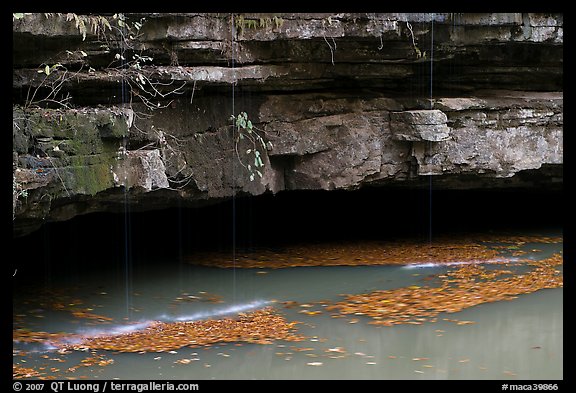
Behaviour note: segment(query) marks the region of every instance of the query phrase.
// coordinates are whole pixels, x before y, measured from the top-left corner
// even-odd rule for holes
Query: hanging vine
[[[408,22],[406,22],[406,25],[409,31],[412,42],[412,45],[417,59],[426,59],[427,55],[426,51],[422,52],[418,47],[416,44],[414,33],[411,24]]]
[[[266,143],[258,131],[253,125],[246,112],[241,112],[236,116],[232,115],[230,119],[236,122],[234,124],[237,136],[235,138],[235,151],[240,163],[249,173],[250,181],[254,181],[257,174],[261,179],[263,176],[261,170],[264,166],[260,146],[264,150],[268,149]],[[239,151],[240,140],[247,140],[251,146],[245,152],[245,154],[248,158],[245,163]],[[268,146],[271,146],[271,142],[268,142]]]

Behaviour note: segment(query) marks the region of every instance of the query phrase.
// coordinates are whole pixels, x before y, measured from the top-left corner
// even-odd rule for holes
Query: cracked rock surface
[[[295,190],[351,190],[366,186],[420,188],[433,176],[435,187],[447,189],[473,188],[562,187],[563,151],[563,14],[518,13],[452,14],[359,14],[239,14],[136,13],[122,15],[24,14],[13,22],[13,211],[15,236],[31,233],[47,221],[66,220],[80,214],[101,211],[120,211],[127,200],[134,210],[160,209],[172,206],[202,206],[236,196]],[[230,117],[246,111],[254,134],[236,128]],[[254,163],[256,149],[263,164]],[[254,143],[249,134],[262,137]],[[84,22],[84,33],[75,20]]]

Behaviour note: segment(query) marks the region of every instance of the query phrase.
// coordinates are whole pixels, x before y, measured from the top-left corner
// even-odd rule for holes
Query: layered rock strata
[[[534,187],[562,187],[563,140],[563,15],[559,14],[158,14],[94,15],[60,14],[13,14],[13,214],[15,235],[27,234],[48,220],[62,220],[94,211],[121,211],[128,201],[134,210],[160,209],[175,205],[201,206],[239,195],[256,195],[291,190],[350,190],[366,186],[418,188],[428,185],[431,176],[437,188]],[[250,122],[250,130],[229,119],[245,111]]]

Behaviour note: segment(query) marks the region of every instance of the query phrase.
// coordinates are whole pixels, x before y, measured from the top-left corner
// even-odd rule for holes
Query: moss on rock
[[[98,163],[91,163],[93,157],[87,157],[77,156],[72,158],[72,165],[66,168],[62,168],[65,173],[65,179],[66,187],[70,193],[75,194],[94,195],[106,189],[114,187],[113,177],[110,171],[110,165],[106,161]]]

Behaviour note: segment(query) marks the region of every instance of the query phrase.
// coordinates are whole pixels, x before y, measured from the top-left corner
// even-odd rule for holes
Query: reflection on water
[[[347,294],[360,294],[402,288],[439,285],[435,280],[460,266],[429,263],[408,270],[405,265],[363,266],[308,266],[273,269],[264,267],[227,269],[194,265],[188,261],[153,260],[133,265],[132,290],[127,300],[124,282],[114,270],[101,269],[66,277],[53,277],[50,285],[40,290],[33,282],[18,287],[14,295],[14,327],[13,364],[17,366],[16,376],[38,378],[145,379],[562,379],[563,349],[563,288],[545,289],[519,296],[513,300],[484,303],[453,313],[441,312],[435,319],[418,325],[402,324],[391,326],[372,325],[365,315],[341,315],[329,310],[329,306],[343,300]],[[64,338],[76,343],[86,337],[142,331],[154,321],[196,321],[211,318],[233,318],[239,313],[248,313],[269,305],[288,321],[300,321],[296,333],[306,337],[304,341],[294,342],[278,340],[268,345],[240,342],[219,344],[203,347],[184,347],[162,352],[130,353],[97,350],[64,352],[55,342]],[[517,276],[532,269],[522,261],[546,259],[562,250],[562,243],[527,243],[499,244],[498,255],[511,263],[487,263],[485,271],[510,270]],[[362,259],[362,246],[356,243],[353,254]],[[318,246],[310,252],[318,258]]]

